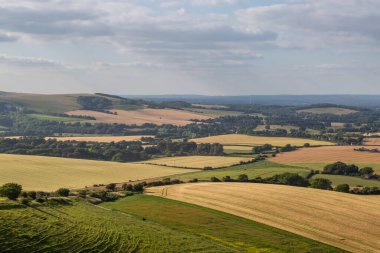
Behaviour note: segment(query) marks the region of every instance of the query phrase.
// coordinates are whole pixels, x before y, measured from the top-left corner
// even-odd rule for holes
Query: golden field
[[[129,163],[122,163],[98,161],[36,156],[0,154],[0,185],[5,183],[14,182],[21,184],[25,190],[39,190],[50,191],[55,190],[61,187],[76,188],[81,188],[85,186],[91,186],[94,184],[105,184],[115,182],[125,182],[131,180],[138,180],[166,176],[190,171],[188,170],[152,165]]]
[[[380,138],[364,138],[363,141],[363,145],[374,146],[380,146]]]
[[[58,141],[77,141],[96,142],[108,142],[135,141],[139,141],[144,137],[155,137],[151,135],[137,135],[135,136],[83,136],[63,137],[46,137],[46,139],[55,139]]]
[[[208,166],[214,168],[218,168],[231,166],[240,163],[241,161],[246,162],[252,160],[252,158],[240,157],[215,156],[182,156],[180,157],[168,157],[149,160],[145,162],[140,162],[143,163],[148,164],[161,165],[175,167],[202,169]]]
[[[186,202],[210,208],[236,215],[297,234],[353,252],[380,252],[380,196],[363,196],[306,188],[279,185],[244,183],[196,183],[152,188],[148,189],[149,194],[155,195]]]
[[[355,151],[354,149],[360,148],[360,146],[324,146],[326,147],[304,148],[292,152],[280,153],[275,157],[270,159],[271,161],[279,163],[321,163],[319,162],[327,163],[331,163],[339,161],[349,163],[380,163],[380,153],[365,152]],[[377,148],[375,147],[365,147],[368,148]]]
[[[203,138],[193,139],[192,141],[199,143],[218,143],[231,146],[238,145],[255,146],[267,144],[270,144],[274,146],[284,146],[288,144],[295,146],[303,146],[306,142],[313,146],[335,145],[335,143],[300,138],[278,137],[270,137],[254,136],[239,134],[229,134],[225,135],[212,136]]]
[[[145,108],[147,109],[133,110],[135,111],[117,110],[112,110],[110,111],[118,114],[112,114],[88,110],[78,110],[66,112],[67,114],[75,116],[88,116],[95,117],[97,122],[108,123],[130,124],[142,125],[145,123],[151,123],[159,125],[168,124],[178,125],[183,126],[192,123],[192,119],[202,120],[212,118],[212,116],[208,115],[204,115],[187,111],[182,110],[166,109],[151,109]]]

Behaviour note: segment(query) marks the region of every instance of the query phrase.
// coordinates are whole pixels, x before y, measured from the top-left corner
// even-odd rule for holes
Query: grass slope
[[[118,212],[114,212],[84,203],[75,201],[70,205],[41,205],[34,207],[26,207],[19,204],[0,204],[0,252],[108,252],[235,252],[206,239],[178,231],[150,221],[144,221],[138,218]]]
[[[65,122],[82,121],[87,120],[82,118],[68,117],[55,116],[43,114],[28,114],[28,117],[34,118],[40,120],[46,120],[50,121]]]
[[[90,186],[101,183],[105,184],[115,182],[125,182],[129,180],[135,180],[159,177],[171,175],[190,171],[181,169],[161,166],[131,163],[124,163],[97,161],[76,159],[34,156],[18,155],[0,154],[0,185],[6,183],[15,182],[23,185],[24,189],[29,190],[43,190],[50,191],[55,190],[61,187],[77,188],[81,188],[85,186]]]
[[[342,251],[302,237],[261,224],[221,212],[206,208],[194,205],[153,196],[137,195],[114,202],[101,204],[102,206],[127,213],[139,217],[144,217],[161,225],[174,229],[180,233],[190,233],[209,240],[215,243],[227,247],[222,253],[229,250],[241,252],[344,252]],[[185,250],[180,251],[185,253]]]
[[[308,188],[279,185],[244,183],[194,183],[152,188],[148,190],[152,194],[203,206],[225,212],[285,230],[353,252],[380,252],[379,236],[380,232],[380,196],[362,196]]]
[[[141,163],[147,164],[151,164],[169,166],[175,167],[203,169],[205,167],[209,166],[213,168],[218,168],[230,166],[238,164],[242,161],[244,162],[252,160],[252,158],[242,157],[237,157],[215,156],[184,156],[180,157],[169,157],[154,159]]]
[[[235,179],[242,174],[246,174],[250,178],[262,177],[263,178],[287,172],[294,173],[305,174],[309,172],[309,169],[303,168],[301,167],[278,164],[266,161],[254,163],[252,164],[240,165],[222,169],[210,170],[194,172],[178,175],[172,176],[173,178],[177,178],[183,180],[190,180],[194,178],[204,181],[208,181],[214,176],[221,179],[225,176],[231,176],[231,178]]]
[[[362,186],[373,187],[379,187],[380,189],[380,181],[374,180],[367,180],[357,177],[346,176],[336,175],[319,174],[312,177],[315,178],[324,178],[328,179],[332,182],[333,186],[336,186],[340,184],[346,184],[350,185],[350,187]]]
[[[219,143],[225,145],[239,145],[254,146],[267,144],[271,144],[274,146],[284,146],[290,144],[296,146],[303,146],[306,142],[313,146],[331,145],[335,145],[334,143],[300,138],[278,137],[270,137],[254,136],[239,134],[228,134],[224,135],[212,136],[203,138],[193,139],[192,141],[199,143]]]
[[[340,115],[344,115],[359,112],[351,109],[335,107],[325,107],[323,108],[313,108],[301,110],[296,111],[299,112],[301,112],[319,114],[329,114]]]

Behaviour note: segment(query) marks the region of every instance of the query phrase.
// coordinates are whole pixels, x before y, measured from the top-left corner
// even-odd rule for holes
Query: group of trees
[[[357,166],[353,164],[349,165],[345,163],[341,162],[337,162],[335,163],[326,165],[321,173],[326,174],[340,175],[351,176],[359,176],[363,177],[367,179],[377,179],[378,177],[373,169],[374,168],[368,167],[360,168]]]
[[[0,187],[0,196],[8,198],[10,200],[17,200],[19,197],[23,197],[22,198],[21,202],[24,204],[28,204],[30,200],[34,200],[41,203],[46,201],[47,197],[51,195],[51,193],[42,192],[30,191],[21,191],[23,190],[22,186],[16,183],[7,183],[1,186]],[[52,193],[56,196],[67,197],[70,195],[70,190],[66,188],[60,188],[54,193]]]
[[[223,155],[223,146],[220,144],[197,144],[193,142],[184,141],[180,142],[162,141],[154,146],[144,148],[141,142],[128,142],[124,141],[120,142],[103,143],[89,142],[67,141],[58,141],[55,139],[46,139],[39,137],[26,137],[18,139],[0,139],[0,153],[19,154],[35,155],[50,156],[72,158],[100,160],[110,161],[125,162],[139,161],[148,159],[155,155],[173,156],[182,155]]]

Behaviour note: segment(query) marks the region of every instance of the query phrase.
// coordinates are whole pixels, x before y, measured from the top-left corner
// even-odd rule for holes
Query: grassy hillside
[[[283,173],[287,172],[294,173],[305,174],[309,172],[310,170],[295,166],[291,166],[273,163],[266,161],[256,163],[243,165],[242,165],[221,169],[201,171],[192,172],[184,174],[172,176],[173,178],[177,178],[183,180],[190,180],[196,178],[199,180],[209,181],[211,177],[216,177],[220,179],[226,176],[229,176],[234,179],[237,179],[238,176],[242,174],[247,174],[250,179],[258,177],[266,178],[274,175]]]
[[[144,217],[166,227],[172,228],[181,233],[188,233],[196,235],[201,238],[207,239],[221,246],[227,247],[220,252],[227,252],[230,250],[240,252],[339,252],[343,251],[322,244],[284,231],[221,212],[190,204],[152,196],[138,195],[114,202],[104,203],[102,206],[134,215],[136,217]],[[180,252],[185,252],[185,249]]]
[[[358,111],[346,108],[336,107],[325,107],[321,108],[311,108],[302,110],[298,110],[297,112],[301,112],[319,114],[328,114],[341,115],[345,115],[358,112]]]
[[[17,204],[0,204],[0,252],[100,252],[235,252],[206,238],[175,230],[150,221],[146,221],[120,212],[114,212],[84,203],[74,201],[70,204],[62,205],[45,204],[32,207],[28,207]]]
[[[329,179],[332,183],[333,186],[336,186],[340,184],[346,184],[350,185],[350,187],[362,186],[367,187],[379,187],[380,189],[380,181],[374,180],[367,180],[357,177],[348,176],[334,175],[320,174],[316,174],[318,175],[313,176],[313,178],[324,178]]]
[[[130,163],[123,163],[87,160],[37,156],[20,155],[0,154],[0,185],[9,182],[16,182],[23,185],[26,190],[41,190],[50,191],[55,190],[61,187],[78,188],[95,184],[101,184],[124,182],[131,180],[136,180],[166,176],[185,172],[194,171],[175,168],[153,165]]]
[[[225,212],[288,231],[311,239],[316,240],[353,252],[380,252],[379,236],[380,232],[380,196],[364,196],[307,188],[278,185],[247,183],[193,183],[150,188],[149,193],[210,208]]]

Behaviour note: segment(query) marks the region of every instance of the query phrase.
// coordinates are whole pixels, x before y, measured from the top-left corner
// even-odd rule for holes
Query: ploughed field
[[[194,139],[192,141],[199,143],[219,143],[224,145],[233,146],[255,146],[267,144],[270,144],[274,146],[284,146],[288,144],[295,146],[303,146],[306,142],[313,146],[335,145],[335,143],[308,139],[299,138],[281,137],[270,137],[254,136],[239,134],[228,134],[226,135],[220,135]]]
[[[279,185],[244,183],[199,183],[197,184],[186,184],[152,188],[148,189],[149,193],[155,195],[203,206],[225,212],[285,230],[353,252],[380,252],[380,196],[363,196],[313,189]]]
[[[95,142],[115,142],[128,141],[126,142],[133,141],[139,141],[144,137],[155,137],[151,135],[137,135],[135,136],[81,136],[53,137],[45,137],[48,139],[55,139],[58,141],[76,141]]]
[[[204,115],[197,113],[182,110],[166,109],[142,109],[129,111],[123,110],[109,110],[116,114],[105,113],[96,111],[86,110],[78,110],[66,112],[67,114],[75,116],[88,116],[95,117],[97,122],[108,123],[130,124],[142,125],[146,123],[151,123],[159,125],[168,124],[179,125],[181,126],[189,124],[194,122],[191,120],[202,120],[212,118],[212,116],[208,115]]]
[[[354,149],[361,148],[358,146],[325,146],[327,147],[304,148],[291,152],[281,153],[269,160],[277,163],[297,165],[302,166],[309,167],[313,169],[318,169],[323,170],[324,165],[335,162],[339,161],[347,163],[352,163],[362,167],[367,166],[372,166],[378,172],[380,172],[380,153],[376,153],[363,151],[355,151]],[[365,147],[370,149],[376,147],[369,147]]]
[[[202,169],[206,167],[218,168],[232,166],[240,163],[241,162],[247,162],[253,159],[246,157],[212,156],[183,156],[181,157],[169,157],[154,159],[146,161],[140,163],[146,164],[150,164],[167,166],[174,167],[189,168]]]
[[[11,182],[15,182],[21,184],[25,190],[39,190],[50,191],[55,190],[61,187],[77,188],[81,188],[95,184],[102,184],[124,182],[131,180],[139,180],[151,178],[160,177],[187,172],[182,169],[154,165],[131,163],[123,163],[77,159],[35,156],[0,154],[0,185]]]

